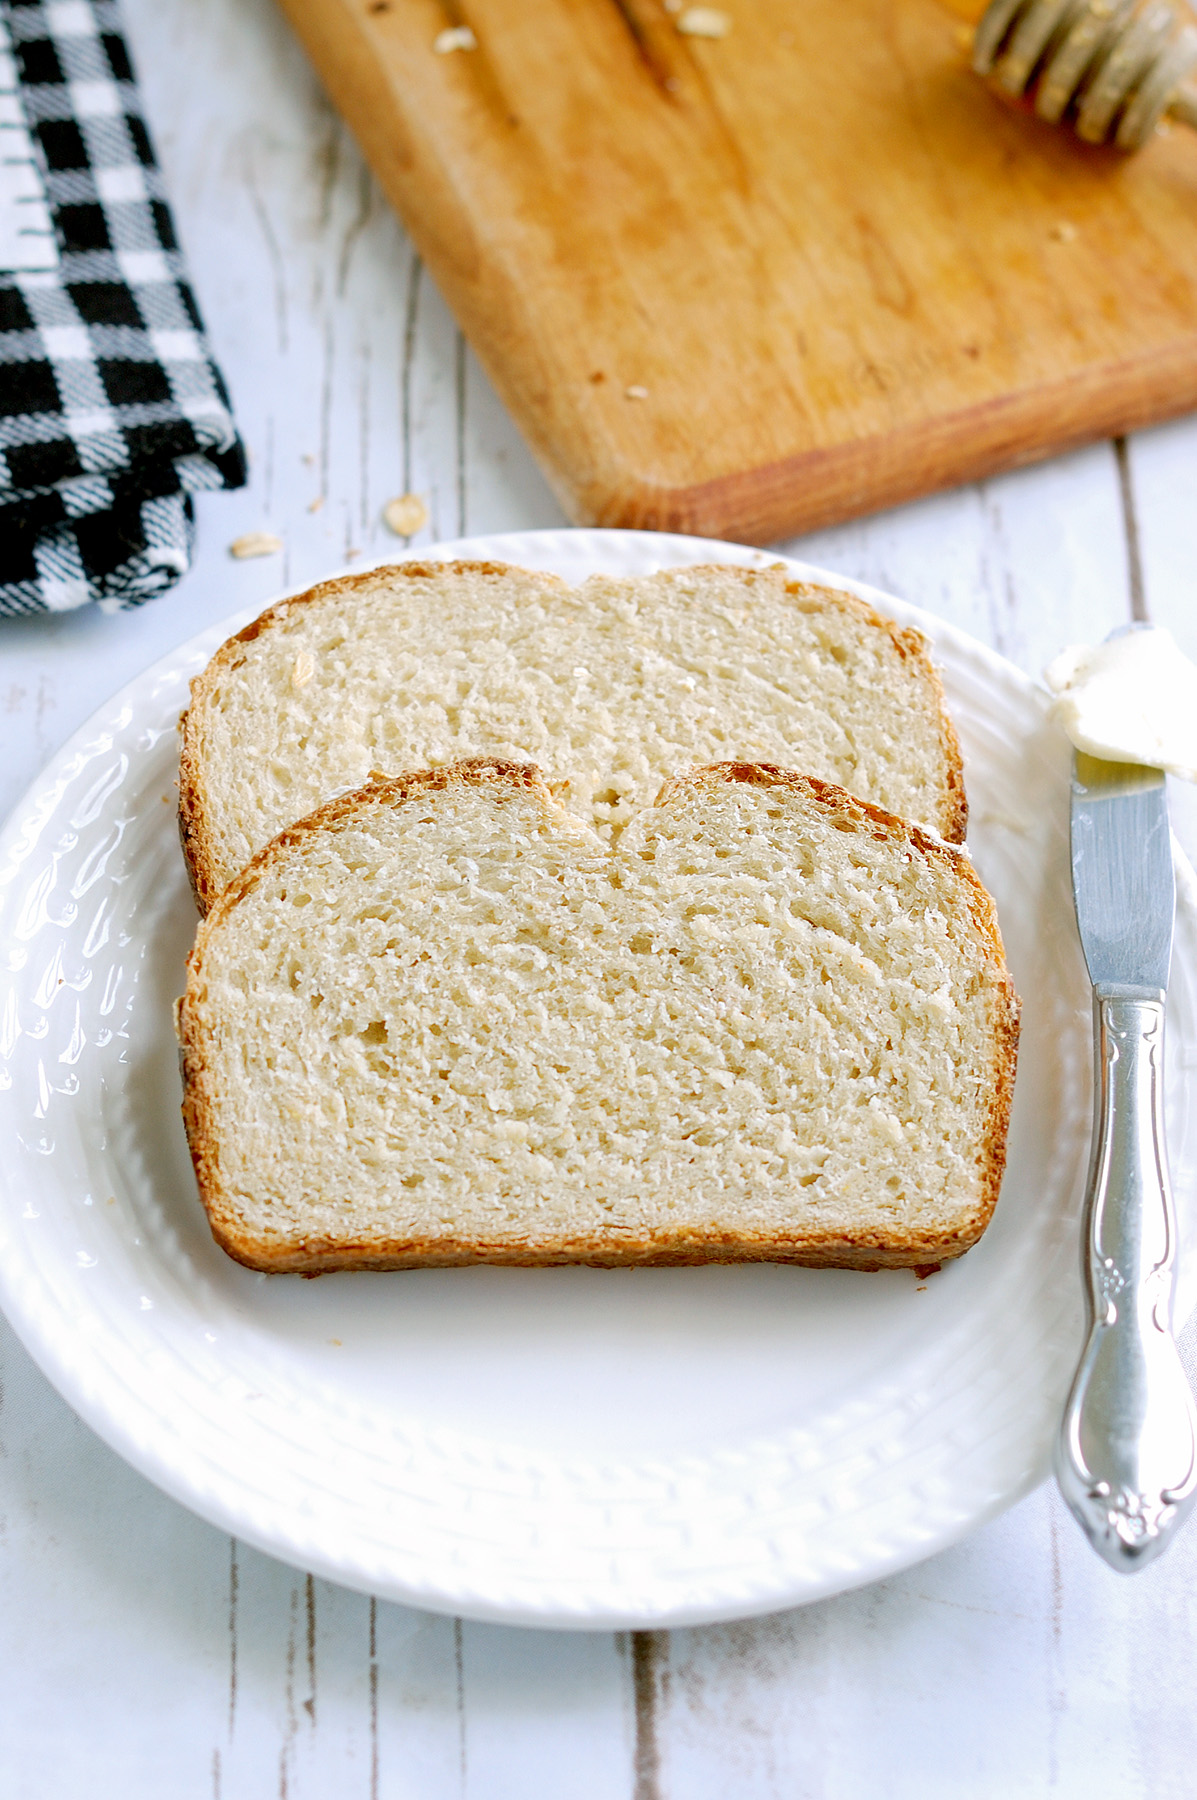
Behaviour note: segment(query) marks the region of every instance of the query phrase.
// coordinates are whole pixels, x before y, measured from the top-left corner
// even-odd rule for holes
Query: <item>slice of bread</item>
[[[779,567],[751,570],[733,566],[677,569],[637,580],[596,577],[575,590],[553,577],[491,564],[403,564],[324,584],[275,607],[222,647],[196,682],[183,724],[179,814],[184,846],[201,911],[269,839],[334,795],[359,786],[374,768],[394,773],[480,755],[537,762],[555,792],[610,840],[666,779],[692,763],[735,758],[802,768],[958,842],[963,840],[966,815],[959,751],[935,670],[919,633],[898,628],[853,596],[799,581]]]
[[[187,1136],[215,1238],[234,1258],[261,1270],[385,1269],[478,1262],[635,1264],[765,1260],[866,1269],[937,1262],[964,1252],[982,1233],[998,1196],[1016,1055],[1017,1009],[992,903],[963,853],[832,785],[762,765],[717,764],[672,780],[611,847],[559,805],[535,768],[480,760],[373,782],[281,833],[228,887],[198,931],[180,1016]]]

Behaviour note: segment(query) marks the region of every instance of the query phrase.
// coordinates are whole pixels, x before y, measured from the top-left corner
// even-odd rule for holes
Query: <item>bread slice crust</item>
[[[495,587],[519,577],[548,607],[577,593],[559,578],[491,562],[421,562],[413,560],[325,582],[273,606],[220,647],[203,672],[191,683],[191,700],[180,721],[181,738],[178,821],[183,852],[197,906],[205,914],[231,876],[217,823],[220,805],[210,776],[221,695],[263,640],[281,639],[326,608],[331,612],[348,601],[401,590],[403,585],[457,578]],[[921,694],[925,728],[934,734],[940,771],[935,816],[926,821],[949,843],[963,843],[967,827],[967,806],[960,749],[937,671],[922,633],[896,625],[854,594],[797,580],[781,565],[759,570],[719,564],[664,572],[663,576],[643,578],[645,583],[670,579],[738,581],[747,595],[780,582],[796,609],[819,607],[878,633]],[[489,746],[461,742],[446,762],[486,752]],[[675,767],[697,759],[683,754]]]
[[[603,1267],[688,1265],[718,1262],[762,1261],[866,1271],[941,1263],[963,1254],[981,1237],[999,1196],[1017,1058],[1018,1004],[1006,965],[994,905],[964,853],[828,782],[769,765],[729,763],[696,769],[665,783],[657,804],[718,794],[737,785],[785,790],[820,809],[839,831],[862,834],[940,868],[962,894],[977,941],[979,966],[991,1007],[991,1062],[984,1072],[985,1108],[978,1136],[977,1179],[972,1201],[935,1229],[873,1225],[845,1230],[794,1226],[760,1231],[711,1223],[671,1225],[666,1231],[606,1223],[600,1231],[490,1235],[449,1230],[425,1236],[313,1232],[267,1233],[247,1227],[242,1203],[225,1178],[221,1128],[211,1077],[219,1043],[204,1009],[207,948],[246,899],[297,853],[374,807],[398,807],[457,790],[528,795],[552,825],[571,824],[534,766],[481,758],[395,777],[377,776],[355,793],[337,798],[266,845],[221,895],[198,933],[179,1025],[184,1084],[183,1115],[199,1189],[217,1243],[234,1259],[255,1270],[312,1275],[340,1270],[392,1270],[488,1263],[528,1266],[583,1264]]]

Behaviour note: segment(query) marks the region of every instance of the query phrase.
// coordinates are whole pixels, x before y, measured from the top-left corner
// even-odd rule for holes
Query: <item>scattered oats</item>
[[[410,538],[428,523],[428,511],[424,499],[413,493],[407,493],[389,501],[383,510],[382,517],[389,530],[396,535]]]
[[[355,559],[361,555],[362,551],[360,547],[350,547],[345,551],[346,559],[351,560]]]
[[[627,398],[634,400],[642,400],[648,398],[649,391],[646,387],[637,384],[628,386],[625,391]]]
[[[1049,234],[1053,240],[1064,243],[1070,243],[1076,240],[1078,233],[1077,227],[1069,221],[1061,221],[1051,227]]]
[[[319,495],[309,503],[307,510],[310,514],[316,513],[323,507],[325,500],[325,495]]]
[[[684,35],[713,39],[723,38],[730,31],[731,21],[727,14],[715,8],[703,6],[687,7],[677,18],[677,30]]]
[[[315,667],[314,659],[308,651],[302,651],[297,655],[294,665],[291,678],[291,685],[298,690],[314,677]]]
[[[473,31],[468,26],[447,28],[441,31],[434,40],[433,48],[435,53],[439,55],[449,54],[458,51],[471,51],[477,48],[477,40]]]
[[[283,544],[281,538],[271,532],[257,531],[241,535],[229,545],[229,553],[236,559],[246,559],[277,554],[283,550]]]

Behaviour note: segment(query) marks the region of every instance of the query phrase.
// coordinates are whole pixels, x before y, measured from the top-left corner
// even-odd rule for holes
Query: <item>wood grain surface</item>
[[[1050,1487],[932,1561],[863,1590],[770,1618],[664,1634],[522,1632],[428,1615],[335,1588],[231,1540],[149,1486],[72,1415],[0,1322],[0,1792],[6,1800],[727,1800],[1191,1800],[1197,1745],[1197,1523],[1162,1561],[1127,1581],[1097,1563]],[[123,618],[91,612],[5,621],[0,631],[0,813],[109,694],[195,631],[352,559],[401,547],[380,516],[387,500],[412,491],[428,508],[415,547],[463,532],[559,526],[562,513],[271,0],[124,0],[124,16],[182,241],[251,456],[249,488],[200,498],[196,567],[172,594]],[[1166,622],[1197,656],[1197,419],[1188,419],[784,544],[785,550],[884,587],[972,632],[1034,675],[1064,642],[1095,639],[1131,615]],[[237,563],[227,548],[240,533],[262,528],[282,538],[279,555]]]
[[[730,29],[718,40],[687,36],[661,0],[282,0],[312,59],[566,510],[577,521],[689,531],[759,542],[866,512],[1197,405],[1197,133],[1176,130],[1132,159],[1084,145],[997,100],[968,70],[969,26],[941,0],[720,0]],[[477,47],[437,54],[438,32],[467,24]]]

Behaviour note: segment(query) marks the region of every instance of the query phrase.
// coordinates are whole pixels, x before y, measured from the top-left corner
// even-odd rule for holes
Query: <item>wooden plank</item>
[[[54,1394],[4,1323],[0,1320],[0,1518],[0,1667],[3,1671],[3,1729],[0,1733],[0,1790],[8,1800],[42,1800],[45,1795],[170,1795],[181,1800],[212,1800],[214,1752],[228,1689],[228,1539],[155,1491],[97,1439]]]
[[[307,1577],[210,1529],[140,1479],[75,1420],[0,1327],[0,1493],[5,1729],[0,1735],[0,1791],[16,1800],[87,1790],[101,1800],[262,1800],[452,1800],[507,1791],[624,1798],[630,1758],[623,1663],[613,1634],[557,1640],[469,1625],[377,1601]],[[251,486],[241,494],[201,497],[196,568],[169,598],[117,620],[96,613],[6,622],[0,693],[0,811],[5,811],[64,737],[111,691],[182,638],[240,605],[264,604],[285,582],[319,578],[354,549],[375,556],[403,546],[380,521],[384,501],[413,488],[430,508],[419,543],[461,530],[561,524],[561,515],[449,315],[272,8],[138,6],[129,19],[151,116],[202,297],[251,453]],[[232,562],[226,545],[241,530],[267,527],[285,540],[280,557]],[[232,148],[211,156],[211,118],[196,92],[219,93]]]
[[[1197,1633],[1192,1531],[1157,1569],[1120,1584],[1098,1565],[1050,1496],[1039,1495],[956,1551],[887,1585],[781,1621],[684,1634],[642,1669],[639,1746],[631,1659],[617,1636],[560,1637],[457,1624],[343,1591],[237,1549],[237,1703],[230,1741],[232,1550],[228,1540],[155,1492],[82,1428],[1,1330],[0,1661],[5,1686],[0,1791],[16,1800],[85,1792],[99,1800],[286,1799],[495,1800],[505,1792],[585,1800],[767,1800],[824,1794],[843,1800],[1083,1791],[1144,1800],[1189,1794],[1194,1753],[1191,1696]],[[182,231],[254,458],[245,495],[201,497],[197,568],[171,597],[119,620],[92,614],[6,624],[0,690],[0,811],[53,749],[112,689],[184,636],[239,604],[263,603],[286,578],[317,578],[354,546],[371,555],[395,545],[377,516],[382,501],[409,486],[425,494],[440,532],[484,529],[557,523],[555,506],[468,354],[431,279],[421,276],[414,333],[404,336],[412,264],[405,239],[376,195],[350,244],[344,285],[331,280],[359,216],[361,167],[269,3],[126,1],[125,10]],[[1126,613],[1129,581],[1116,462],[1105,448],[801,541],[796,551],[885,585],[1002,644],[1033,673],[1065,636],[1095,638]],[[1191,425],[1135,439],[1129,457],[1148,605],[1184,629],[1193,550]],[[265,524],[285,537],[287,559],[230,563],[228,539]],[[310,514],[323,446],[328,446],[325,505]]]
[[[1197,1647],[1191,1580],[1197,1567],[1197,1534],[1179,1538],[1169,1558],[1134,1583],[1106,1580],[1054,1489],[1046,1488],[960,1545],[888,1581],[811,1607],[761,1620],[671,1634],[668,1662],[660,1671],[661,1774],[652,1800],[736,1794],[737,1800],[792,1800],[795,1795],[851,1800],[1004,1799],[1018,1793],[1103,1794],[1141,1800],[1186,1793],[1195,1735],[1188,1695]],[[1155,1622],[1168,1654],[1151,1657],[1151,1679],[1135,1673],[1136,1647],[1148,1643]]]
[[[628,1705],[627,1667],[620,1640],[611,1632],[563,1633],[518,1630],[468,1623],[461,1628],[464,1723],[462,1750],[462,1800],[612,1800],[629,1800],[632,1722]]]
[[[1139,434],[1130,442],[1128,463],[1146,615],[1154,622],[1169,627],[1189,657],[1197,657],[1197,419],[1186,419]]]
[[[1110,446],[1103,443],[1034,469],[1013,472],[885,514],[786,543],[789,553],[853,575],[923,607],[981,639],[1036,678],[1065,642],[1094,642],[1130,616],[1131,585],[1123,507],[1116,460]]]
[[[1127,443],[1126,484],[1142,598],[1142,617],[1171,630],[1183,652],[1197,662],[1197,508],[1194,504],[1194,471],[1197,467],[1197,420],[1188,418],[1138,435]],[[1197,863],[1197,784],[1172,778],[1169,783],[1172,826],[1191,862]]]
[[[999,105],[967,69],[967,30],[936,0],[808,0],[797,16],[788,0],[728,1],[729,32],[716,43],[682,35],[661,0],[474,0],[464,10],[432,0],[283,0],[314,62],[568,511],[581,521],[689,530],[762,542],[1006,467],[1197,405],[1197,136],[1180,130],[1129,162]],[[466,21],[477,48],[437,56],[437,33]]]
[[[232,1637],[236,1654],[230,1673],[228,1721],[219,1745],[219,1800],[251,1800],[273,1794],[285,1800],[411,1800],[459,1800],[464,1723],[454,1621],[382,1602],[314,1579],[238,1545]]]

